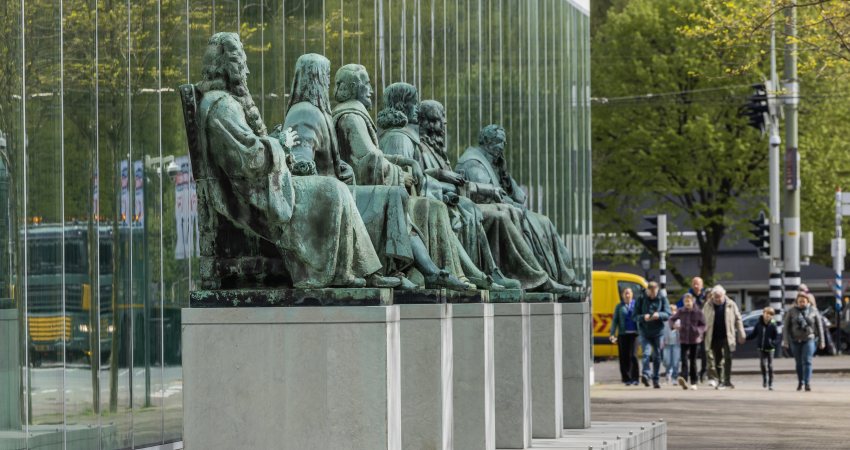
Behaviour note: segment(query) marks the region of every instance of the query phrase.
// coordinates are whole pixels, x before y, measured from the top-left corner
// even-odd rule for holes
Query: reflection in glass
[[[452,158],[477,141],[479,128],[494,121],[505,126],[509,140],[506,155],[511,172],[530,192],[529,208],[549,214],[581,262],[578,270],[586,279],[590,273],[589,22],[586,14],[563,0],[255,0],[121,1],[67,0],[63,2],[8,0],[0,17],[0,25],[9,38],[0,41],[4,65],[0,71],[0,209],[5,213],[0,219],[0,431],[19,432],[24,440],[50,438],[59,449],[72,442],[85,442],[84,448],[128,448],[180,440],[182,425],[181,313],[198,278],[196,198],[176,86],[200,79],[201,59],[209,36],[218,31],[237,31],[245,43],[251,75],[249,88],[268,123],[282,122],[296,58],[306,52],[325,53],[335,69],[347,63],[361,63],[370,71],[379,105],[384,87],[399,80],[417,84],[423,99],[436,99],[447,107]]]

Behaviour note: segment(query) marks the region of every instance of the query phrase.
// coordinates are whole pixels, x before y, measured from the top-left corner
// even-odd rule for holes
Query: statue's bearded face
[[[227,60],[225,68],[230,84],[234,86],[247,86],[247,77],[250,72],[247,65],[247,58],[241,43],[237,41],[225,41],[223,48]]]
[[[444,136],[447,130],[447,121],[445,112],[433,107],[429,108],[423,108],[421,111],[422,116],[420,126],[427,134],[434,135]]]
[[[496,156],[503,156],[506,143],[506,137],[505,133],[500,130],[496,134],[492,139],[487,143],[486,148],[490,153]]]
[[[408,111],[407,113],[408,123],[414,124],[418,124],[419,120],[418,119],[418,114],[419,112],[418,101],[414,100],[412,103],[408,104]]]
[[[359,75],[358,73],[359,84],[357,96],[357,100],[360,101],[368,110],[373,106],[372,102],[373,90],[369,78],[368,73],[364,71],[360,71]]]

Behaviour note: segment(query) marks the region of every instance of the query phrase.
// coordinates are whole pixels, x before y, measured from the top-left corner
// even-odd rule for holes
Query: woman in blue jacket
[[[634,294],[630,288],[625,288],[621,294],[621,302],[615,306],[612,320],[609,339],[611,343],[618,343],[619,364],[622,382],[627,386],[639,384],[638,376],[639,368],[636,354],[637,328],[637,323],[633,320]]]

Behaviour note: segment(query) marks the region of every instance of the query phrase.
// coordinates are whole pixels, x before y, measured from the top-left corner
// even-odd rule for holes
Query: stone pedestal
[[[332,307],[200,308],[183,309],[184,441],[187,449],[327,449],[336,448],[401,449],[399,311],[397,306],[336,306]]]
[[[531,446],[531,395],[529,349],[529,304],[521,303],[522,297],[521,292],[510,303],[506,297],[502,302],[493,304],[494,324],[494,374],[496,447],[500,449],[524,449]]]
[[[493,345],[493,305],[488,303],[448,304],[452,317],[453,365],[452,373],[453,391],[453,407],[454,448],[466,450],[495,450],[494,374]]]
[[[13,430],[21,428],[21,412],[20,408],[21,394],[21,370],[19,360],[19,326],[17,310],[12,308],[0,309],[0,390],[3,394],[0,398],[0,430]],[[11,302],[6,303],[11,307]]]
[[[564,429],[581,429],[590,427],[590,406],[589,381],[591,358],[591,340],[590,305],[588,301],[579,303],[561,303],[562,313],[562,359]]]
[[[530,322],[530,347],[532,404],[532,434],[533,438],[555,439],[560,437],[563,426],[562,360],[562,311],[561,304],[550,302],[529,304]]]
[[[408,304],[398,305],[400,316],[401,374],[401,416],[402,448],[411,450],[428,449],[452,450],[452,439],[452,321],[448,306],[443,301],[429,304]],[[428,297],[419,300],[427,303]]]

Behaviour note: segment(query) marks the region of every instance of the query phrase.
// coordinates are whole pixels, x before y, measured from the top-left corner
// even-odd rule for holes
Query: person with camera
[[[670,318],[670,308],[668,300],[664,294],[659,292],[659,286],[657,282],[651,281],[645,291],[638,300],[633,312],[633,319],[638,325],[638,329],[641,339],[647,344],[644,348],[644,357],[646,357],[648,346],[651,352],[650,358],[652,365],[651,377],[654,389],[660,388],[659,379],[659,373],[661,362],[661,340],[663,335],[665,322]],[[648,386],[647,376],[644,371],[642,378],[644,385]]]
[[[816,344],[820,349],[824,349],[824,332],[820,315],[814,303],[814,297],[810,294],[803,292],[798,292],[794,307],[789,309],[784,321],[783,332],[783,348],[790,348],[795,359],[798,382],[797,391],[803,390],[804,386],[806,391],[811,391],[810,383],[812,372],[812,362]]]

